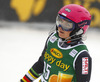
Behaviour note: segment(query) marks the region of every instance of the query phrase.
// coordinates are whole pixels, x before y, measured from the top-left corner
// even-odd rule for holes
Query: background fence
[[[70,4],[77,4],[82,5],[86,8],[88,9],[92,16],[92,20],[91,27],[99,27],[100,29],[100,22],[99,24],[100,18],[100,0],[0,0],[0,21],[9,21],[13,22],[11,21],[24,22],[47,22],[54,23],[55,21],[55,20],[57,13],[62,6]]]

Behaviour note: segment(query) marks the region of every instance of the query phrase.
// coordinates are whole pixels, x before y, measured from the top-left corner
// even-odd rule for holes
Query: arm
[[[47,38],[44,49],[42,53],[42,54],[39,59],[30,69],[20,81],[21,82],[31,82],[38,78],[43,72],[44,62],[43,57],[44,59],[44,55],[47,48],[47,42],[50,37],[52,34],[49,34],[51,35]]]
[[[44,65],[42,61],[42,55],[39,59],[30,69],[21,80],[21,82],[31,82],[38,78],[42,72],[43,68],[43,64]]]
[[[44,56],[45,50],[46,52],[47,45],[45,45],[45,47],[42,53],[42,54],[39,59],[30,69],[20,81],[21,82],[31,82],[38,78],[43,72],[44,62],[43,58]]]
[[[88,53],[88,52],[85,51],[81,53],[78,57],[75,63],[75,68],[76,74],[77,82],[89,82],[90,80],[91,72],[91,68],[92,60]]]

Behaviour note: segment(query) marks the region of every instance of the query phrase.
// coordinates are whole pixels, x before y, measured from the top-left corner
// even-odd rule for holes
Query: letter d
[[[56,62],[56,66],[58,66],[59,67],[61,63],[61,60]]]

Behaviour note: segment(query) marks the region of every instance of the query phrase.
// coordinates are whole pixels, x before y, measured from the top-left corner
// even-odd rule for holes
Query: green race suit
[[[75,62],[79,54],[84,51],[88,51],[85,45],[83,44],[78,44],[74,46],[70,46],[70,44],[68,47],[64,48],[63,49],[60,45],[60,38],[58,38],[57,33],[55,33],[48,39],[47,46],[47,50],[45,51],[44,58],[44,68],[43,73],[41,77],[41,82],[49,82],[51,76],[56,75],[58,76],[60,72],[61,73],[67,75],[72,76],[72,81],[70,82],[76,82],[76,78],[75,67]]]

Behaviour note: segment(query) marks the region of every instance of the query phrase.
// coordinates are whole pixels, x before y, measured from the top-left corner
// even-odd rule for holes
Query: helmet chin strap
[[[77,36],[83,34],[84,31],[83,31],[83,27],[77,32],[76,33],[68,37],[64,41],[62,41],[61,47],[64,44],[64,42],[68,42],[68,41],[74,41],[74,40],[77,40],[81,38],[81,36],[77,38],[74,39],[70,39],[71,37],[73,37],[77,35]],[[69,39],[70,39],[70,40]]]
[[[76,35],[80,35],[84,33],[83,28],[83,26],[77,33],[76,31]]]

